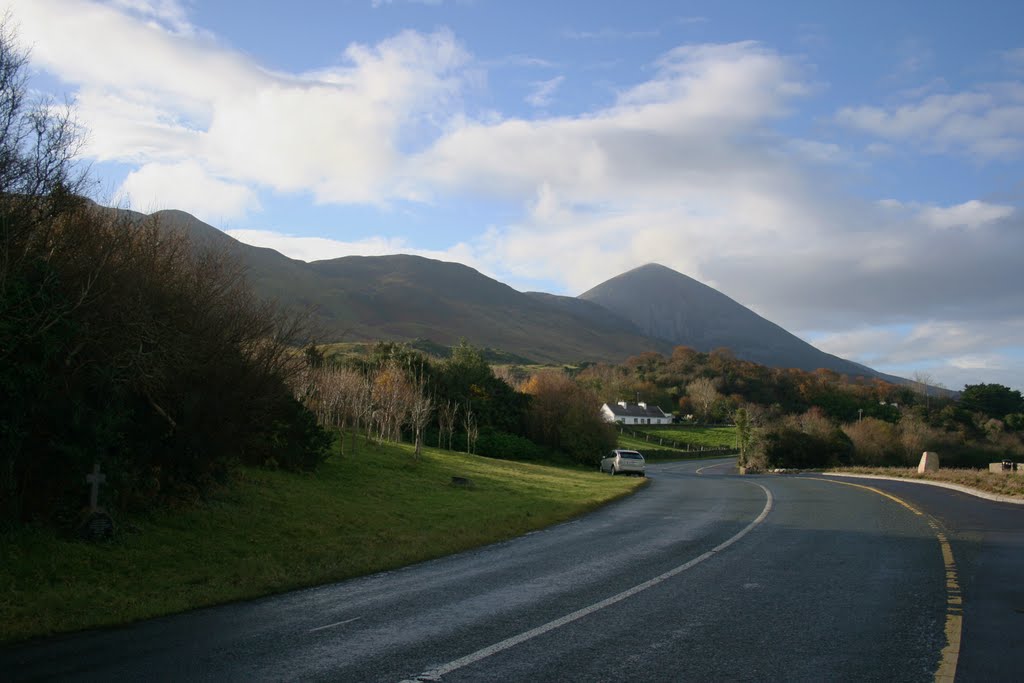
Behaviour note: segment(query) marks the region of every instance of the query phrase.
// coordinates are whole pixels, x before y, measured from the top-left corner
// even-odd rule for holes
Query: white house
[[[633,404],[626,402],[611,403],[602,404],[601,410],[602,416],[606,422],[633,425],[671,424],[672,416],[663,412],[659,406],[649,406],[643,402]]]

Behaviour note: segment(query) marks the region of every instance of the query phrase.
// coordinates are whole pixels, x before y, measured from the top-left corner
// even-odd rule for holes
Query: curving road
[[[1024,673],[1019,657],[1024,630],[1024,508],[987,502],[950,491],[896,483],[787,476],[733,477],[733,460],[650,466],[650,485],[635,495],[578,520],[508,542],[384,574],[246,603],[202,610],[127,627],[48,640],[0,651],[0,680],[159,680],[492,681],[869,680],[928,681],[955,671],[958,680],[1020,680]]]

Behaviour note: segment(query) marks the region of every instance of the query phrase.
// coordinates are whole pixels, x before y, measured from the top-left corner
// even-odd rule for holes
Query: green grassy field
[[[130,621],[329,582],[406,565],[520,535],[576,516],[636,489],[644,480],[602,476],[596,472],[503,461],[427,449],[419,463],[412,460],[411,447],[392,445],[361,446],[357,454],[331,458],[315,476],[245,468],[239,482],[196,507],[133,520],[111,541],[96,544],[61,539],[46,530],[28,529],[0,536],[0,642]],[[473,488],[452,487],[451,476],[470,477]]]
[[[708,447],[734,447],[736,443],[736,428],[732,426],[714,427],[696,426],[692,427],[672,426],[673,427],[654,428],[636,427],[635,430],[651,435],[652,441],[657,437]]]
[[[632,449],[641,452],[647,461],[652,463],[691,459],[698,459],[702,458],[700,450],[677,450],[658,445],[656,440],[646,441],[645,439],[624,434],[619,434],[617,443],[619,447]],[[723,457],[719,455],[708,457]]]

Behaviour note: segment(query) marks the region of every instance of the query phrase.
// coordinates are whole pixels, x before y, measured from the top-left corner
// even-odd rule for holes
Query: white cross
[[[86,476],[87,483],[91,484],[90,505],[92,511],[98,510],[98,498],[99,486],[106,482],[106,475],[100,472],[100,466],[97,462],[94,466],[92,473]]]

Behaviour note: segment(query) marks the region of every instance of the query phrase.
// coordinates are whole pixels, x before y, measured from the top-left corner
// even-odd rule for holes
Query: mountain
[[[853,376],[861,375],[897,379],[877,372],[865,366],[825,353],[714,289],[680,273],[659,264],[649,264],[612,278],[580,295],[580,299],[599,305],[632,322],[642,334],[704,352],[723,347],[729,348],[739,358],[768,366],[797,368],[809,371],[825,368]]]
[[[662,265],[650,264],[614,277],[575,298],[538,292],[522,293],[467,266],[408,255],[369,257],[353,256],[307,263],[289,258],[273,250],[247,245],[182,211],[161,211],[153,214],[165,228],[183,231],[194,243],[226,252],[247,268],[247,277],[259,294],[289,305],[314,308],[325,341],[424,340],[451,347],[464,337],[476,346],[494,348],[539,362],[620,361],[648,350],[668,354],[676,344],[704,351],[729,347],[737,357],[773,367],[791,367],[809,370],[828,368],[844,374],[881,377],[890,381],[904,381],[821,351],[712,288]]]
[[[249,246],[181,211],[161,211],[154,214],[162,226],[185,232],[194,243],[225,251],[246,266],[249,280],[260,295],[293,305],[314,307],[328,341],[411,340],[424,339],[450,347],[464,337],[477,346],[495,348],[540,362],[571,362],[590,359],[617,362],[648,349],[664,353],[671,351],[670,343],[641,335],[633,325],[592,304],[567,297],[521,293],[466,266],[410,255],[369,257],[353,256],[308,263],[287,258],[274,250]]]

